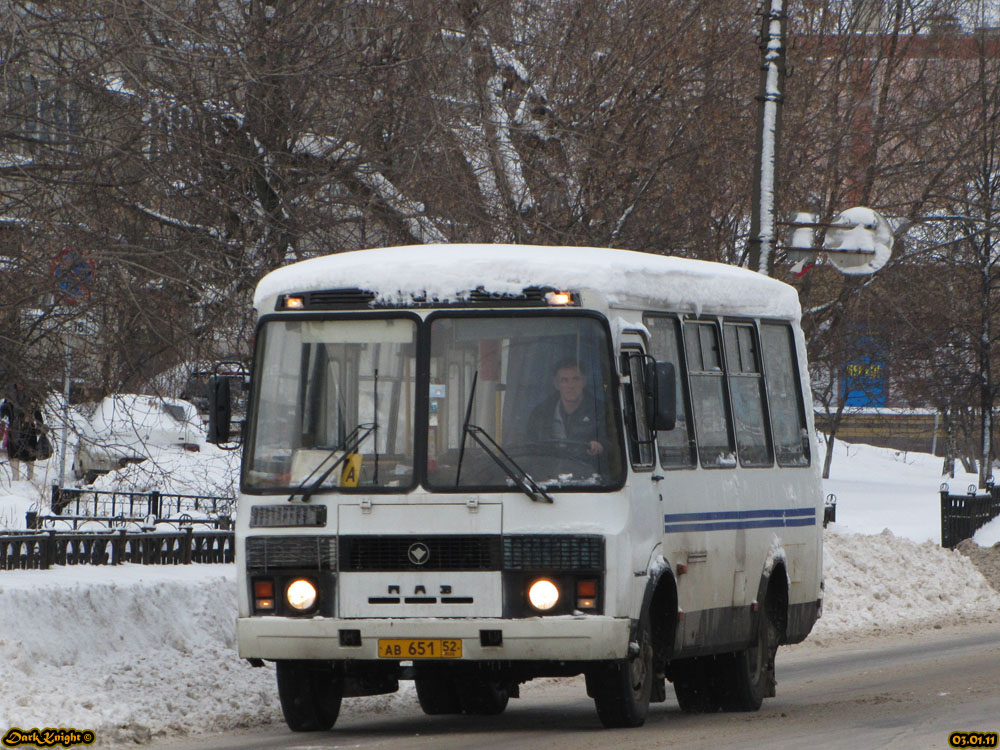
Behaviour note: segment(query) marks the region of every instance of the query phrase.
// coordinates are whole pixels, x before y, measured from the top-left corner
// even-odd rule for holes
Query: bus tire
[[[592,670],[586,673],[588,693],[593,696],[599,719],[605,728],[622,728],[643,726],[648,713],[654,676],[653,647],[648,615],[642,615],[635,637],[640,651],[633,658],[605,667]]]
[[[778,628],[766,612],[762,612],[757,626],[757,636],[753,645],[732,655],[730,679],[726,681],[726,688],[721,700],[723,710],[733,712],[747,712],[759,710],[764,697],[774,697],[776,684],[775,673],[775,660],[779,639]]]
[[[419,704],[424,713],[428,715],[439,715],[460,714],[463,710],[455,680],[448,676],[421,677],[417,676],[414,681]]]
[[[511,692],[507,684],[501,680],[483,675],[476,675],[466,680],[457,682],[460,704],[465,714],[486,716],[493,715],[498,715],[504,712],[508,704]]]
[[[298,732],[325,731],[331,729],[338,717],[343,695],[343,680],[330,666],[312,666],[297,662],[278,661],[276,665],[278,693],[282,710],[286,723],[291,731]]]

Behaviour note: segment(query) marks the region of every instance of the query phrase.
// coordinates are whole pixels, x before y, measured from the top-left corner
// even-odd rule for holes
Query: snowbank
[[[887,529],[877,535],[859,535],[827,531],[824,536],[824,567],[825,589],[824,614],[810,637],[818,642],[855,633],[873,633],[904,628],[916,629],[979,619],[1000,613],[1000,593],[993,589],[969,558],[956,551],[944,549],[930,542],[918,543],[895,535]]]
[[[1000,517],[983,526],[974,536],[973,539],[980,547],[991,547],[996,544],[1000,543]]]
[[[0,574],[0,728],[58,726],[95,730],[98,747],[147,742],[158,736],[228,730],[282,721],[273,667],[253,668],[237,657],[235,639],[235,570],[233,565],[197,565],[170,567],[124,565],[113,569],[87,566],[57,567],[47,571],[5,571]],[[403,683],[399,694],[347,700],[342,714],[385,712],[401,701],[417,701],[411,684]]]
[[[235,656],[234,615],[236,605],[235,572],[232,566],[193,565],[173,568],[125,566],[113,571],[87,566],[39,571],[10,571],[0,574],[0,726],[23,728],[57,726],[93,729],[100,740],[148,740],[152,734],[189,731],[194,727],[225,728],[250,725],[275,718],[273,687],[260,670],[251,670]]]

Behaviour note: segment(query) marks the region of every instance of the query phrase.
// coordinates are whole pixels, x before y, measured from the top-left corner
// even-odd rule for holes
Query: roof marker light
[[[287,296],[284,301],[284,308],[287,310],[302,310],[305,306],[303,298],[298,296]]]
[[[545,294],[545,301],[552,306],[565,306],[573,304],[573,296],[571,292],[561,291],[550,291]]]

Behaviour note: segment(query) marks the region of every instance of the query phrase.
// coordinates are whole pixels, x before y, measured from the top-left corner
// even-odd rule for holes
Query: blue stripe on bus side
[[[816,508],[804,508],[734,511],[719,511],[699,513],[668,514],[664,515],[664,533],[676,533],[686,531],[707,531],[811,526],[816,524]]]
[[[734,511],[717,511],[697,513],[665,514],[665,522],[675,522],[736,519],[785,517],[806,516],[815,516],[816,510],[813,506],[804,508],[780,509],[761,509]]]

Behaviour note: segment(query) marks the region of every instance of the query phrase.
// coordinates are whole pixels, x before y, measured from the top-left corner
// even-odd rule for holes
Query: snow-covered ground
[[[95,730],[98,746],[145,741],[167,734],[246,727],[281,720],[272,667],[254,669],[236,657],[234,638],[236,600],[234,566],[195,565],[166,568],[127,565],[116,568],[66,567],[45,571],[0,571],[0,729],[59,726]],[[825,532],[826,611],[809,640],[818,645],[834,644],[853,634],[924,628],[976,619],[998,619],[1000,597],[964,555],[939,548],[940,458],[838,443],[827,489],[838,497],[837,522]],[[22,527],[24,512],[35,502],[45,503],[46,465],[36,466],[36,483],[12,482],[6,465],[0,465],[0,526]],[[397,695],[345,700],[344,715],[385,711],[402,701],[416,701],[410,682]],[[212,476],[213,484],[226,472],[210,473],[194,458],[181,459],[170,467],[176,480],[192,487],[198,475]],[[1000,539],[1000,519],[978,533],[977,542],[987,547]],[[950,481],[955,492],[963,492],[975,477],[962,476]]]
[[[940,544],[940,486],[947,483],[952,494],[965,494],[968,487],[977,485],[977,475],[962,473],[961,464],[957,462],[955,478],[942,477],[943,459],[926,454],[902,452],[859,444],[849,444],[836,441],[830,479],[824,482],[824,491],[837,497],[837,531],[846,533],[877,534],[887,527],[894,535],[920,542],[927,540]],[[975,540],[982,546],[989,546],[1000,540],[1000,521],[994,521],[989,527],[981,529]]]

